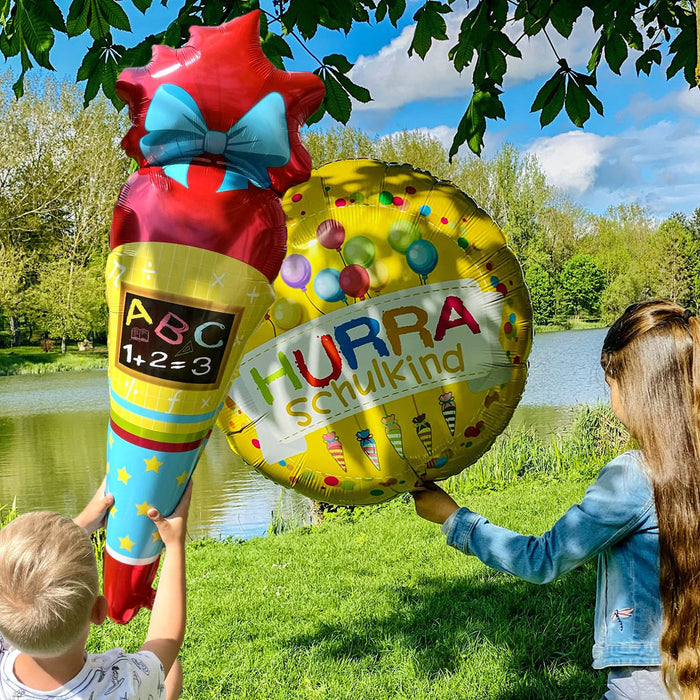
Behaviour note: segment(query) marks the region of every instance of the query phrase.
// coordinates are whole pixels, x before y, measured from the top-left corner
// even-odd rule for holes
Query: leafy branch
[[[603,106],[595,93],[598,70],[603,63],[616,75],[632,59],[637,73],[648,75],[666,62],[665,74],[668,79],[680,74],[690,88],[700,84],[700,3],[677,0],[478,0],[468,3],[455,44],[447,52],[456,72],[471,68],[472,93],[450,149],[452,157],[465,142],[473,152],[480,153],[488,121],[506,118],[501,98],[509,65],[523,56],[517,45],[523,37],[543,36],[552,48],[555,73],[542,85],[532,105],[542,126],[550,124],[563,109],[572,123],[581,128],[591,116],[591,107],[602,116]],[[50,56],[56,32],[72,37],[88,33],[93,40],[78,71],[77,80],[85,83],[84,94],[86,105],[101,91],[118,107],[122,107],[113,89],[118,75],[124,68],[148,63],[153,45],[161,43],[178,48],[188,40],[190,26],[215,25],[259,8],[259,0],[182,0],[177,16],[169,25],[127,47],[113,42],[113,31],[132,32],[127,6],[146,14],[153,0],[73,0],[65,17],[54,0],[0,0],[0,51],[6,58],[19,56],[21,72],[13,88],[18,97],[23,94],[24,76],[36,64],[52,71]],[[319,60],[307,46],[321,28],[347,35],[354,26],[387,21],[397,28],[409,9],[406,0],[269,0],[273,12],[265,11],[261,25],[261,48],[278,69],[294,58],[289,39],[294,40],[319,63],[316,72],[326,85],[326,98],[311,123],[326,114],[345,124],[352,114],[352,101],[369,102],[371,93],[351,79],[352,63],[339,51]],[[408,53],[424,59],[437,42],[448,41],[448,19],[460,11],[454,0],[425,0],[412,17],[414,25]],[[585,72],[574,70],[555,48],[554,35],[569,40],[576,24],[590,19],[595,37]],[[507,35],[507,25],[523,26],[520,38],[514,41]]]

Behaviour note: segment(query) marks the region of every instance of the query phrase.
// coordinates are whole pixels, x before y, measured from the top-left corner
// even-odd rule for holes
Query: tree
[[[491,159],[468,157],[460,160],[453,181],[470,195],[494,220],[507,233],[509,244],[521,258],[526,259],[529,244],[541,225],[538,218],[546,206],[554,202],[554,191],[548,184],[535,156],[521,154],[513,145],[506,142]]]
[[[116,146],[125,128],[125,117],[118,115],[103,98],[83,109],[76,87],[45,81],[19,102],[6,98],[0,105],[0,127],[6,136],[0,143],[0,161],[5,165],[0,171],[0,306],[10,321],[14,344],[19,344],[19,319],[33,322],[61,336],[63,347],[68,337],[91,330],[91,325],[79,325],[76,320],[95,319],[93,292],[99,304],[104,295],[103,269],[108,249],[108,235],[112,211],[120,186],[128,177],[128,159]],[[69,314],[59,307],[68,301]]]
[[[41,265],[37,283],[28,294],[30,308],[29,317],[41,328],[50,334],[61,338],[61,351],[66,353],[66,342],[68,338],[85,338],[91,330],[98,330],[105,327],[107,314],[104,285],[104,264],[95,264],[77,267],[69,257],[46,261]]]
[[[0,310],[9,322],[12,347],[18,347],[21,343],[21,330],[20,319],[27,316],[31,308],[31,302],[28,293],[37,278],[37,255],[30,250],[0,245]]]
[[[556,309],[556,302],[554,286],[550,277],[544,268],[536,264],[530,266],[525,273],[525,281],[529,290],[533,307],[534,323],[544,325],[549,324],[554,320]]]
[[[611,323],[619,317],[629,305],[638,301],[643,297],[643,288],[638,277],[623,275],[618,275],[605,289],[601,297],[601,319],[607,323]]]
[[[361,130],[348,127],[330,129],[324,132],[316,131],[307,131],[303,137],[304,143],[311,157],[314,168],[318,168],[327,163],[344,159],[367,158],[375,157],[376,146],[373,140]]]
[[[601,296],[605,286],[605,275],[590,256],[579,253],[566,262],[561,272],[559,280],[565,302],[568,304],[573,314],[578,315],[582,312],[596,314],[600,311]]]
[[[543,85],[531,106],[543,127],[564,110],[574,125],[581,127],[588,119],[592,108],[601,115],[604,107],[595,94],[598,67],[604,62],[617,75],[628,61],[634,60],[636,72],[647,74],[661,66],[664,51],[668,59],[667,78],[681,73],[690,87],[699,80],[696,15],[700,24],[700,5],[683,0],[632,0],[622,3],[605,0],[479,0],[466,8],[456,42],[450,47],[448,56],[458,73],[471,68],[472,94],[450,149],[451,157],[465,141],[476,154],[481,152],[487,120],[505,119],[505,109],[501,99],[509,63],[523,58],[517,43],[524,37],[543,36],[551,45],[553,74]],[[93,39],[76,77],[85,83],[85,102],[90,102],[100,90],[117,105],[114,83],[122,68],[148,63],[152,45],[161,43],[176,47],[186,42],[190,25],[216,25],[257,8],[260,0],[183,0],[177,16],[167,27],[128,46],[117,44],[112,37],[113,29],[131,32],[130,18],[122,5],[114,0],[73,0],[65,17],[54,0],[7,0],[0,10],[0,51],[5,57],[20,56],[22,72],[14,87],[16,95],[22,95],[24,75],[35,63],[52,70],[50,55],[56,31],[74,37],[88,32]],[[347,34],[354,25],[388,20],[395,26],[407,12],[407,0],[271,0],[272,11],[264,12],[261,30],[262,47],[269,59],[280,68],[293,56],[291,40],[305,46],[321,27]],[[315,71],[325,83],[327,95],[321,108],[310,121],[318,121],[325,112],[342,123],[348,122],[352,107],[351,98],[364,103],[371,99],[369,92],[349,79],[352,64],[341,54],[331,54],[317,60],[320,66]],[[446,18],[458,11],[452,1],[425,0],[413,15],[415,26],[408,52],[424,58],[436,42],[448,41]],[[591,21],[594,39],[585,72],[576,71],[555,49],[551,36],[570,37],[575,25]],[[153,0],[130,0],[138,11],[146,13]]]
[[[697,257],[698,244],[694,242],[688,229],[678,219],[670,218],[661,224],[652,239],[648,254],[656,264],[650,280],[652,296],[661,297],[682,305],[688,304],[693,296],[693,262]]]

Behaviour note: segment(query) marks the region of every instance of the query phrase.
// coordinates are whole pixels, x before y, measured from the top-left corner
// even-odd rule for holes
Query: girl
[[[535,583],[545,583],[598,554],[598,570],[593,657],[593,668],[609,668],[608,687],[603,700],[667,700],[669,695],[684,700],[700,700],[700,321],[690,312],[671,302],[654,300],[631,305],[607,332],[600,359],[610,391],[611,408],[639,444],[640,450],[623,453],[604,467],[579,504],[573,506],[541,537],[524,536],[495,526],[480,515],[460,506],[434,483],[413,494],[418,515],[441,524],[449,545],[476,556],[489,566]]]

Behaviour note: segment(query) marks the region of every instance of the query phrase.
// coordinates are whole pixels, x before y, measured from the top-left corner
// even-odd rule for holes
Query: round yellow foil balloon
[[[288,191],[283,202],[288,218],[288,253],[274,287],[282,313],[271,313],[250,339],[219,420],[232,448],[259,472],[314,499],[337,504],[374,504],[420,486],[423,481],[444,479],[466,468],[488,449],[507,424],[523,392],[532,337],[532,307],[520,267],[500,228],[458,188],[406,165],[361,160],[333,162],[313,172],[309,181]]]

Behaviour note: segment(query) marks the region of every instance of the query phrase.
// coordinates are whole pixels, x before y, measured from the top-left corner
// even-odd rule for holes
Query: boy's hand
[[[185,554],[184,543],[193,482],[190,481],[173,513],[165,519],[156,508],[149,509],[148,514],[156,526],[166,549],[146,639],[141,649],[153,652],[161,660],[166,677],[175,662],[184,638],[186,619],[186,599]]]
[[[114,496],[111,494],[105,494],[105,477],[89,502],[83,510],[73,519],[76,524],[82,527],[90,534],[104,526],[107,512],[111,508],[114,503]]]
[[[187,521],[191,498],[192,488],[192,481],[190,480],[178,504],[172,514],[165,519],[157,509],[151,507],[148,511],[148,515],[156,526],[166,549],[176,544],[184,545]]]
[[[425,490],[416,491],[410,492],[413,497],[417,514],[421,517],[432,522],[442,524],[454,511],[458,510],[460,506],[442,489],[433,482],[424,482]]]

